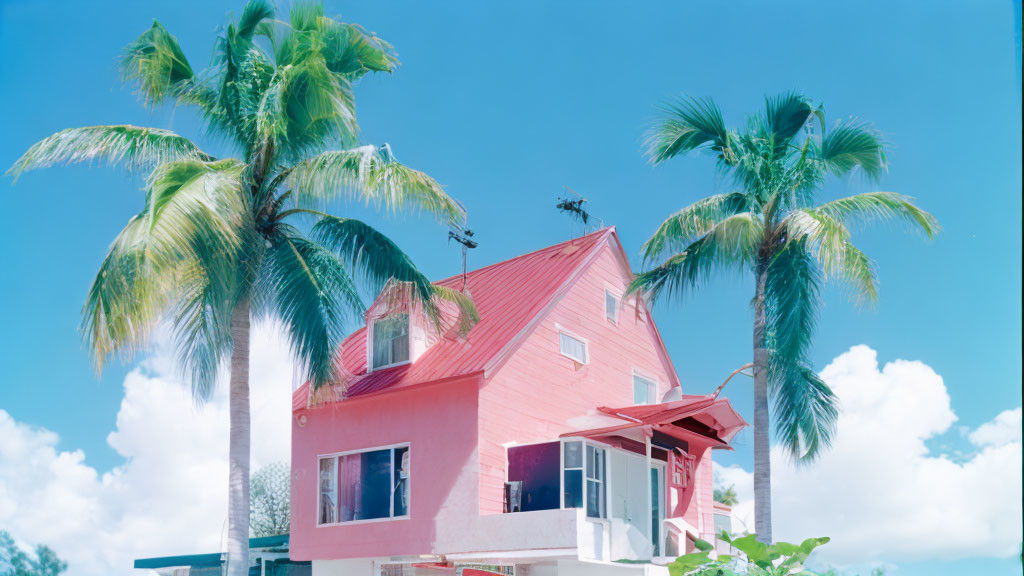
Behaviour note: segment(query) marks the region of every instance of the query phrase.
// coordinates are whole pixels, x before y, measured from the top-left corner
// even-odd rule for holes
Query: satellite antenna
[[[450,223],[449,228],[448,237],[449,243],[453,240],[462,245],[462,272],[463,280],[462,291],[465,292],[467,281],[467,256],[468,250],[478,247],[478,242],[472,239],[474,235],[473,231],[457,223]]]

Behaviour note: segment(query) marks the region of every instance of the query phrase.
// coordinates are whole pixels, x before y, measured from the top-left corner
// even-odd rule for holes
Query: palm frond
[[[336,355],[345,333],[345,324],[362,313],[363,305],[355,285],[343,262],[324,247],[292,231],[275,236],[267,251],[259,279],[264,291],[273,296],[273,309],[286,326],[292,351],[306,369],[306,376],[315,389],[337,381],[338,369]]]
[[[367,146],[341,151],[329,151],[298,163],[291,170],[286,182],[294,191],[296,199],[301,203],[323,203],[343,195],[351,199],[361,200],[367,204],[392,213],[423,210],[446,222],[462,222],[466,212],[435,180],[424,173],[407,167],[396,161],[388,145],[380,147]]]
[[[98,161],[113,165],[124,165],[130,169],[150,167],[177,160],[193,158],[206,161],[213,160],[188,139],[167,130],[126,125],[97,126],[67,129],[47,137],[30,147],[8,171],[16,179],[25,171],[60,164]]]
[[[918,207],[910,197],[890,192],[868,192],[847,197],[828,202],[817,207],[813,212],[826,215],[845,223],[853,219],[890,221],[895,220],[902,220],[916,226],[931,239],[941,230],[934,216]]]
[[[173,92],[176,86],[193,78],[194,74],[176,38],[172,35],[158,22],[154,21],[152,27],[144,33],[124,50],[120,60],[120,65],[125,80],[136,85],[144,101],[150,105],[157,105]]]
[[[834,174],[841,176],[858,166],[869,179],[876,180],[887,170],[885,147],[881,135],[875,130],[856,120],[847,120],[827,133],[822,141],[819,157]]]
[[[705,234],[722,219],[749,209],[746,196],[738,191],[711,196],[695,202],[666,219],[654,234],[643,245],[644,261],[654,260],[668,251],[680,251],[696,238]]]
[[[327,216],[320,219],[313,227],[311,238],[336,254],[362,275],[364,281],[373,293],[380,291],[389,280],[410,284],[413,297],[422,304],[426,313],[437,328],[443,321],[439,302],[446,301],[455,304],[459,312],[460,332],[468,331],[479,318],[471,298],[462,292],[434,285],[421,273],[409,257],[389,238],[363,222],[353,219]]]
[[[773,142],[773,156],[778,157],[785,155],[791,141],[818,110],[813,105],[809,99],[794,91],[792,91],[773,97],[765,97],[765,128]]]
[[[837,415],[837,400],[826,384],[807,368],[818,311],[822,279],[806,239],[788,242],[769,264],[765,289],[769,328],[769,387],[774,400],[777,435],[788,452],[800,462],[809,462],[816,458],[819,452],[830,445]]]
[[[773,385],[772,390],[777,436],[786,452],[799,464],[808,464],[814,461],[830,446],[835,434],[839,408],[839,400],[829,386],[812,370],[804,366],[790,367]]]
[[[234,300],[226,297],[222,290],[211,283],[200,267],[190,266],[180,278],[175,288],[175,301],[169,311],[173,340],[176,350],[177,363],[191,387],[194,399],[198,402],[208,400],[214,390],[220,368],[233,350],[233,338],[230,330],[231,316]]]
[[[275,10],[274,5],[267,0],[249,0],[246,4],[240,17],[238,23],[238,35],[247,39],[251,39],[255,33],[259,24],[266,20],[274,18]]]
[[[669,258],[660,266],[635,277],[628,288],[629,293],[642,292],[655,299],[663,295],[681,297],[687,292],[698,287],[708,280],[715,269],[741,269],[751,266],[756,259],[758,247],[763,238],[764,229],[760,221],[752,213],[744,212],[726,218],[714,226],[703,236],[692,242],[681,252]]]
[[[827,278],[843,278],[853,291],[853,299],[857,305],[868,305],[877,301],[878,293],[877,278],[873,262],[852,243],[850,232],[843,223],[826,213],[815,210],[796,210],[787,215],[782,224],[786,230],[787,242],[804,243],[813,253]]]
[[[703,147],[707,147],[719,153],[721,159],[727,163],[731,162],[730,136],[725,127],[721,112],[716,103],[710,98],[700,99],[683,97],[665,104],[661,109],[662,116],[648,133],[645,140],[647,154],[652,163],[657,164],[674,157]]]

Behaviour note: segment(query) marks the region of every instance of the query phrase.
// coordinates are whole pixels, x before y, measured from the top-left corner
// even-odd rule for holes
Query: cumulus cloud
[[[821,550],[821,558],[837,564],[992,556],[1005,557],[1018,554],[1022,535],[1022,477],[1021,408],[1007,410],[967,435],[977,450],[965,458],[955,459],[930,451],[925,441],[947,431],[957,419],[942,377],[922,362],[897,360],[879,367],[875,350],[858,345],[836,358],[820,373],[833,389],[843,404],[835,444],[816,464],[797,469],[778,448],[772,451],[772,465],[774,537],[781,540],[795,541],[810,536],[832,536],[832,542]],[[733,514],[753,530],[752,474],[737,466],[717,468],[720,484],[735,484],[740,500]]]
[[[70,563],[69,575],[131,574],[133,558],[221,550],[227,507],[228,404],[225,375],[215,396],[203,406],[194,405],[189,391],[174,372],[171,351],[162,345],[125,378],[123,398],[114,428],[106,441],[126,460],[121,466],[102,474],[88,464],[84,452],[57,450],[58,437],[54,432],[16,421],[0,408],[0,525],[24,542],[48,544]],[[290,398],[293,368],[289,353],[277,326],[258,326],[253,335],[251,364],[252,468],[274,461],[288,461],[290,448]]]

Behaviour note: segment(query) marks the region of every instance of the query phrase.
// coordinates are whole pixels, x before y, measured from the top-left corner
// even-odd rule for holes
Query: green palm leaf
[[[776,434],[785,449],[800,462],[811,462],[831,443],[838,413],[838,402],[831,390],[813,371],[807,368],[818,311],[821,286],[821,276],[806,240],[789,242],[775,257],[768,267],[766,286],[766,303],[768,308],[770,349],[768,372],[771,395],[775,403]]]
[[[715,225],[703,236],[692,242],[681,252],[669,258],[660,266],[636,276],[628,289],[629,293],[644,292],[654,300],[662,295],[681,296],[705,283],[716,269],[723,268],[743,269],[753,264],[757,254],[757,248],[763,238],[764,230],[760,221],[752,213],[744,212],[724,219]]]
[[[771,136],[773,141],[773,155],[778,158],[785,153],[791,141],[799,132],[813,115],[817,115],[819,119],[824,118],[819,109],[814,107],[810,100],[794,91],[774,97],[765,97],[765,128]]]
[[[182,83],[193,79],[194,74],[176,38],[172,35],[158,22],[154,21],[153,26],[126,48],[119,63],[126,81],[136,84],[144,101],[152,106],[158,104],[173,93],[174,89]]]
[[[345,333],[345,324],[359,317],[352,313],[362,314],[363,305],[355,285],[343,262],[329,250],[291,230],[278,235],[268,248],[260,278],[263,291],[273,299],[273,309],[286,325],[293,352],[306,369],[306,376],[315,389],[338,381],[338,368],[335,357]]]
[[[388,144],[381,147],[365,146],[348,150],[325,152],[295,165],[290,171],[286,183],[293,191],[299,204],[324,203],[343,195],[391,213],[427,211],[443,221],[460,222],[465,219],[465,211],[434,179],[419,171],[406,167],[395,159]]]
[[[100,161],[112,165],[125,165],[128,169],[150,167],[175,160],[192,158],[207,161],[213,158],[201,151],[192,141],[167,130],[126,125],[110,126],[97,126],[67,129],[52,135],[34,144],[7,172],[16,178],[25,171],[60,164]]]
[[[461,292],[434,285],[422,274],[407,255],[390,239],[365,223],[355,219],[324,216],[314,226],[312,232],[313,239],[335,253],[352,267],[363,275],[363,279],[375,293],[383,288],[386,283],[392,280],[412,285],[412,296],[423,305],[426,313],[436,325],[440,326],[442,315],[439,305],[441,301],[452,302],[459,312],[460,331],[465,332],[479,319],[471,298]]]
[[[821,205],[813,211],[828,216],[842,222],[853,220],[880,220],[884,221],[901,220],[914,225],[926,234],[928,238],[933,238],[940,230],[936,218],[918,207],[910,197],[890,192],[869,192],[838,199]]]
[[[645,261],[653,260],[670,251],[678,251],[683,249],[693,240],[707,233],[723,219],[749,209],[746,195],[739,192],[714,195],[697,201],[666,219],[651,238],[646,241],[643,247]]]
[[[675,156],[705,147],[717,152],[724,161],[731,163],[730,136],[724,125],[722,114],[716,103],[711,99],[681,98],[666,104],[662,107],[662,117],[647,134],[645,144],[648,156],[654,164],[660,163]]]
[[[842,176],[858,166],[869,179],[877,180],[887,168],[884,144],[880,134],[866,125],[856,120],[848,120],[827,133],[823,139],[820,151],[820,158],[833,173]]]

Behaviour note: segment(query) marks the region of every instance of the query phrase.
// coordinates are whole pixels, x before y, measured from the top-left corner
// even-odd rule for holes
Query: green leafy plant
[[[695,544],[698,551],[680,557],[668,565],[670,576],[815,576],[815,573],[805,568],[804,564],[810,555],[816,548],[829,542],[827,537],[806,539],[799,545],[782,542],[767,544],[760,542],[754,533],[735,538],[723,531],[720,538],[741,552],[743,556],[720,555],[716,558],[711,558],[712,544],[698,539]]]
[[[36,545],[35,554],[31,555],[19,548],[8,532],[0,530],[0,576],[57,576],[67,570],[69,564],[59,558],[55,551],[46,545]]]
[[[165,129],[118,125],[66,129],[36,143],[8,170],[16,178],[27,170],[77,162],[102,163],[147,171],[143,208],[116,237],[91,286],[83,309],[82,328],[98,369],[116,353],[126,358],[145,346],[157,325],[169,326],[177,351],[178,363],[189,378],[198,401],[210,396],[220,367],[230,363],[228,575],[244,576],[248,570],[250,421],[249,402],[249,346],[251,318],[273,317],[283,324],[293,352],[315,392],[338,380],[340,369],[336,356],[348,322],[361,319],[364,308],[357,280],[374,293],[391,280],[403,282],[435,323],[440,323],[442,299],[460,308],[460,329],[472,324],[477,315],[468,294],[434,287],[394,242],[366,223],[325,212],[334,200],[356,201],[389,214],[427,212],[443,223],[464,221],[464,210],[432,177],[399,163],[389,146],[360,143],[353,86],[368,73],[391,73],[399,63],[391,45],[359,26],[326,17],[321,2],[293,2],[286,20],[279,18],[270,0],[249,0],[238,19],[217,35],[212,65],[199,73],[192,68],[176,38],[157,21],[125,49],[120,62],[124,78],[150,107],[170,103],[198,110],[209,133],[228,144],[235,158],[215,158],[191,140]]]
[[[735,505],[738,501],[734,486],[730,486],[726,488],[715,488],[713,492],[713,501],[729,506]]]
[[[786,452],[800,463],[811,462],[832,442],[839,406],[832,389],[810,368],[811,350],[823,282],[831,278],[846,282],[856,303],[873,303],[879,295],[873,261],[853,244],[850,227],[865,221],[904,221],[931,237],[940,230],[934,216],[920,209],[910,197],[890,192],[870,192],[816,204],[815,197],[830,176],[842,176],[856,170],[874,182],[887,169],[883,138],[871,127],[855,119],[844,120],[826,131],[824,108],[796,92],[766,99],[764,110],[751,116],[740,129],[728,129],[718,106],[711,99],[682,99],[668,104],[648,137],[648,155],[653,164],[703,149],[715,155],[720,172],[730,177],[733,190],[699,200],[668,217],[644,245],[644,263],[661,262],[635,278],[629,289],[652,297],[682,297],[706,283],[715,272],[748,271],[755,281],[753,308],[754,475],[755,531],[764,542],[771,542],[770,442],[769,399],[771,395],[776,434]]]

